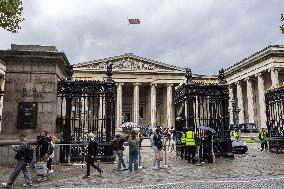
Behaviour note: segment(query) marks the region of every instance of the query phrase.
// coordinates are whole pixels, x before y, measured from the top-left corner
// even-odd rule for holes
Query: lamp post
[[[235,102],[234,100],[230,101],[232,102],[232,109],[233,119],[233,123],[236,124],[236,117],[239,113],[241,109],[239,108],[238,107]]]

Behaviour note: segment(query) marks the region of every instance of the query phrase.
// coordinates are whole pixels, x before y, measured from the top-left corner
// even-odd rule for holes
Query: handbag
[[[164,159],[163,154],[162,150],[158,150],[156,157],[156,160],[161,161],[163,161],[163,157]]]
[[[48,161],[49,157],[48,153],[45,153],[42,158],[40,158],[41,161],[46,162]]]

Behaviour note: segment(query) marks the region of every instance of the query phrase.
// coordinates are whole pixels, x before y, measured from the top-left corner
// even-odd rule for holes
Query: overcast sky
[[[279,30],[281,13],[284,13],[284,0],[279,0],[89,0],[23,0],[24,9],[23,14],[25,20],[22,24],[22,28],[16,35],[0,29],[0,49],[9,49],[11,44],[25,44],[54,45],[59,50],[65,52],[71,64],[130,53],[177,66],[191,68],[193,73],[206,74],[217,73],[220,68],[226,68],[270,44],[283,44],[284,36]],[[128,18],[140,18],[140,25],[128,25]]]

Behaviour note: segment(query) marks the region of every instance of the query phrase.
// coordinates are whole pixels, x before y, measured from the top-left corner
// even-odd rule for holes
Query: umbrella
[[[126,122],[121,125],[122,129],[123,127],[127,127],[136,128],[137,126],[137,124],[132,122]]]
[[[200,126],[199,129],[203,130],[207,130],[213,133],[216,133],[216,131],[210,127],[208,126],[202,125],[204,126]]]

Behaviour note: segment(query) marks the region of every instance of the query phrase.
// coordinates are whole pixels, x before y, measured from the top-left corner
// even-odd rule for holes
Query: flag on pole
[[[140,24],[140,20],[138,19],[128,19],[129,24]]]

